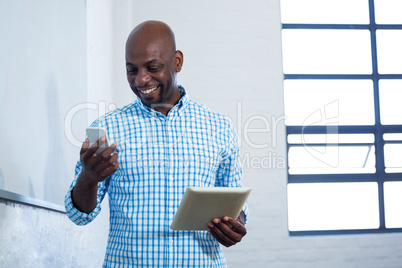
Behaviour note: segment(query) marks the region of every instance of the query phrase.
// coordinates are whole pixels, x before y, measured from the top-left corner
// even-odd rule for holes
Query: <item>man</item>
[[[124,266],[131,267],[226,267],[226,262],[219,244],[229,247],[239,242],[246,233],[245,224],[246,214],[242,211],[237,219],[227,217],[210,221],[208,231],[172,231],[169,227],[186,188],[190,186],[209,186],[240,187],[242,174],[236,137],[232,123],[228,118],[210,110],[206,107],[189,99],[183,87],[177,85],[176,77],[183,64],[183,53],[176,49],[174,34],[167,24],[156,21],[148,21],[139,25],[130,33],[126,45],[126,59],[127,79],[132,90],[138,97],[136,101],[120,109],[116,109],[95,121],[92,126],[106,127],[109,139],[116,142],[97,156],[94,152],[105,142],[103,137],[90,147],[87,139],[80,150],[80,160],[77,164],[75,178],[65,200],[67,214],[72,221],[79,225],[84,225],[93,220],[100,211],[100,204],[107,192],[109,196],[110,216],[110,227],[104,267]]]

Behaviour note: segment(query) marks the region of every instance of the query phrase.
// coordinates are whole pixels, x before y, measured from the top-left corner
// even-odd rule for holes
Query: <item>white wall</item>
[[[40,208],[8,202],[0,199],[0,267],[33,267],[37,268],[60,267],[101,267],[106,246],[108,227],[108,210],[107,205],[103,207],[102,213],[90,226],[79,227],[72,223],[65,214]],[[87,40],[88,50],[82,54],[87,54],[87,59],[68,59],[75,63],[87,63],[88,72],[83,74],[88,84],[88,100],[97,105],[100,100],[107,103],[113,102],[112,81],[112,77],[108,75],[113,68],[112,63],[112,14],[110,13],[112,1],[103,1],[87,0],[87,25],[83,24],[82,27],[87,27]],[[74,173],[74,161],[78,160],[80,149],[69,144],[71,148],[63,158],[68,159],[76,159],[65,164],[69,169],[68,174],[59,169],[54,170],[57,176],[64,176],[66,180],[71,181]],[[98,115],[98,110],[82,110],[76,113],[73,118],[74,122],[91,120]],[[41,139],[45,145],[52,147],[53,152],[61,152],[47,139]],[[59,199],[63,200],[69,184],[63,185],[65,189]],[[25,16],[27,21],[20,22],[22,25],[32,23],[29,16]],[[25,161],[29,158],[34,163],[38,161],[34,156],[29,156]],[[81,133],[73,133],[83,138],[84,128]],[[63,139],[63,143],[67,143],[65,136],[57,137]],[[62,159],[53,154],[55,161]],[[85,95],[78,104],[85,102]],[[64,121],[57,121],[60,125],[64,126]],[[37,4],[31,3],[33,7],[39,8]],[[46,5],[45,0],[39,4]],[[55,178],[55,183],[61,183]],[[30,14],[35,17],[39,14]],[[77,50],[77,55],[82,56]],[[66,85],[60,85],[64,89]],[[71,67],[67,64],[66,69]],[[65,115],[59,117],[64,119]]]
[[[20,0],[16,1],[0,1],[0,129],[0,189],[62,205],[64,189],[69,183],[68,178],[58,175],[72,172],[70,165],[76,161],[71,155],[75,148],[63,137],[66,129],[75,135],[75,130],[85,128],[86,122],[85,118],[75,118],[74,123],[66,122],[69,128],[65,128],[64,120],[66,112],[78,102],[86,100],[86,85],[87,79],[86,68],[86,3],[81,0],[62,0],[58,1],[46,0],[37,1]]]
[[[402,234],[289,237],[287,230],[286,191],[286,170],[282,165],[286,155],[285,138],[285,129],[282,119],[283,105],[280,38],[279,0],[256,0],[186,1],[174,0],[170,1],[88,0],[88,85],[89,99],[94,102],[101,100],[121,106],[134,99],[125,79],[124,66],[124,42],[131,28],[146,19],[156,19],[166,21],[175,31],[179,47],[184,53],[184,67],[177,80],[186,88],[190,97],[230,116],[240,131],[242,158],[250,161],[245,169],[244,184],[254,188],[249,200],[250,212],[247,235],[241,243],[224,251],[231,267],[335,267],[402,267]],[[104,248],[107,230],[107,211],[103,211],[96,221],[85,227],[76,227],[63,214],[24,206],[0,202],[1,233],[0,238],[1,247],[10,245],[5,253],[0,250],[0,267],[7,267],[36,267],[99,267],[103,260]],[[248,122],[250,128],[259,128],[264,130],[244,133]],[[263,167],[258,166],[258,159],[264,159]],[[267,148],[252,148],[268,144]]]

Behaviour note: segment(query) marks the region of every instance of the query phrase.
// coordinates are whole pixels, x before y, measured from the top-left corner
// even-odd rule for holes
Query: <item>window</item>
[[[288,154],[288,207],[289,231],[291,235],[402,232],[402,48],[402,15],[402,0],[281,0],[282,42],[285,106]]]

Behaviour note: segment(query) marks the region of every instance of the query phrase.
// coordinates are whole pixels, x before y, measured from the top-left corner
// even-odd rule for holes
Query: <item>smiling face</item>
[[[126,61],[127,77],[130,87],[146,106],[161,112],[166,115],[169,111],[180,99],[180,93],[177,85],[176,78],[177,74],[181,69],[183,61],[183,54],[179,51],[175,51],[174,36],[171,30],[166,24],[159,22],[146,22],[136,27],[131,33],[127,41],[126,48]]]

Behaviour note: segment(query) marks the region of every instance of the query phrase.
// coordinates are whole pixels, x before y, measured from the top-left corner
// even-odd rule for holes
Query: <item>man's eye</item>
[[[148,67],[148,71],[152,72],[156,72],[160,70],[160,67],[158,66],[154,66],[156,67]]]
[[[136,73],[137,71],[137,69],[127,69],[127,73]]]

